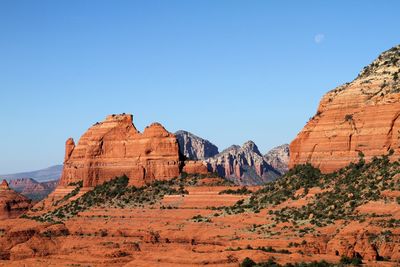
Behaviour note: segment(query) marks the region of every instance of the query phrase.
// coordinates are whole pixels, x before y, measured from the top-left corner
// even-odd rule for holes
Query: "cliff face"
[[[258,185],[276,179],[280,174],[266,162],[254,142],[248,140],[242,147],[235,145],[232,146],[213,157],[206,160],[209,171],[216,172],[220,175],[229,179],[238,184],[245,185]]]
[[[329,92],[322,98],[317,113],[307,124],[290,145],[290,160],[289,167],[308,162],[326,172],[331,172],[345,166],[350,162],[358,161],[359,152],[364,153],[367,161],[374,156],[386,154],[390,149],[394,149],[394,157],[398,158],[400,152],[400,46],[396,46],[380,55],[377,59],[363,70],[356,79]]]
[[[95,186],[118,176],[127,175],[130,179],[130,184],[139,186],[152,181],[169,179],[178,176],[180,172],[180,163],[178,145],[176,137],[164,129],[162,125],[155,123],[147,127],[143,133],[138,132],[132,122],[132,115],[121,114],[108,116],[103,122],[97,123],[90,128],[80,139],[76,146],[73,139],[68,139],[66,143],[65,160],[60,185],[65,186],[71,183],[77,182],[82,180],[85,187]]]
[[[31,199],[36,200],[40,200],[44,198],[52,192],[56,187],[58,183],[58,180],[43,182],[39,182],[33,179],[29,178],[22,178],[18,179],[14,179],[9,182],[9,186],[14,190],[19,193]]]
[[[8,184],[4,179],[0,186],[0,219],[4,219],[13,218],[17,217],[28,210],[31,206],[31,202],[29,199],[22,195],[9,188]]]
[[[258,185],[273,180],[280,175],[288,171],[289,149],[288,145],[283,145],[275,148],[270,151],[263,157],[254,142],[249,141],[242,146],[233,145],[222,152],[218,154],[218,147],[206,140],[186,131],[179,131],[175,133],[178,140],[181,154],[190,160],[202,160],[208,166],[208,170],[212,172],[216,172],[221,176],[228,178],[238,184],[249,185]],[[206,172],[198,162],[194,164],[185,164],[184,172],[194,171],[201,173]],[[196,165],[201,167],[198,169]]]
[[[180,130],[175,133],[177,139],[179,144],[180,151],[184,156],[190,160],[203,160],[214,156],[219,153],[217,146],[216,146],[210,142],[191,133],[186,131]]]
[[[275,169],[279,171],[281,174],[285,174],[288,171],[289,155],[290,157],[289,146],[288,144],[285,144],[274,148],[267,152],[264,156],[265,161]]]

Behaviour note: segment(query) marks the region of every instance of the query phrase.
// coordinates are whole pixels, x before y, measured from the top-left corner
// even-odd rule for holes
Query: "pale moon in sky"
[[[316,35],[315,35],[314,39],[315,43],[319,44],[324,41],[325,37],[325,35],[323,34],[318,34]]]

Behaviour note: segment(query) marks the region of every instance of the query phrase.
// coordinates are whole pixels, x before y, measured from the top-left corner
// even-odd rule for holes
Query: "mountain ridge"
[[[46,168],[33,171],[21,172],[17,173],[0,175],[0,177],[9,180],[23,178],[31,178],[39,182],[43,182],[60,179],[63,166],[64,165],[54,165]]]

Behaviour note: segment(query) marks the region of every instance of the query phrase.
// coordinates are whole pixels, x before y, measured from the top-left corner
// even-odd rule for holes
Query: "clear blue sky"
[[[222,1],[104,1],[94,0],[64,1],[0,0],[0,116],[1,120],[0,143],[0,174],[38,169],[63,162],[64,142],[70,135],[76,139],[94,123],[113,113],[133,113],[136,127],[141,130],[153,121],[161,122],[170,131],[185,129],[214,142],[221,150],[232,144],[240,144],[253,139],[263,153],[277,145],[290,142],[314,113],[323,94],[341,84],[352,80],[364,66],[370,63],[379,53],[400,43],[399,1]]]

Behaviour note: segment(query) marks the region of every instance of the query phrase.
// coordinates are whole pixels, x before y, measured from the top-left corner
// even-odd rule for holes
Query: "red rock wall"
[[[395,152],[393,158],[397,159],[400,155],[400,82],[398,77],[400,66],[400,46],[384,53],[361,73],[353,82],[341,86],[325,95],[321,101],[317,113],[307,124],[290,145],[290,158],[289,167],[309,162],[324,172],[332,172],[347,165],[351,162],[355,162],[359,160],[358,152],[363,152],[367,161],[374,156],[380,156],[387,153],[392,148]]]
[[[130,178],[130,184],[135,185],[142,185],[157,179],[158,180],[170,179],[179,175],[179,156],[178,143],[174,135],[165,130],[162,125],[155,123],[146,128],[143,133],[139,133],[132,123],[132,115],[121,115],[112,115],[107,117],[105,121],[93,125],[80,139],[76,146],[71,138],[66,141],[66,152],[63,172],[60,183],[61,186],[65,186],[71,183],[83,180],[85,187],[95,186],[113,178],[117,176],[126,175]]]

